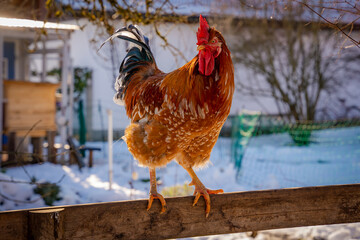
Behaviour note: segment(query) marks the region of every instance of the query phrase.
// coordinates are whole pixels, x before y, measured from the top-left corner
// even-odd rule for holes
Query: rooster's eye
[[[216,43],[217,42],[216,39],[214,39],[210,42],[212,43]]]

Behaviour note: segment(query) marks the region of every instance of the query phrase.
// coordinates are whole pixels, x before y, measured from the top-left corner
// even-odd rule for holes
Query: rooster
[[[140,165],[148,167],[150,175],[150,192],[147,210],[151,208],[154,199],[159,199],[162,206],[161,213],[166,211],[166,202],[163,196],[157,192],[156,173],[156,168],[166,166],[170,161],[174,160],[188,172],[192,179],[190,184],[195,186],[193,207],[202,195],[206,201],[206,218],[210,211],[210,194],[222,193],[223,189],[215,190],[207,189],[195,174],[193,168],[205,166],[209,161],[210,154],[218,138],[221,129],[230,111],[234,89],[234,70],[229,50],[221,33],[214,28],[210,28],[205,18],[200,15],[197,36],[197,46],[198,54],[189,62],[180,68],[169,73],[165,73],[158,69],[153,55],[151,51],[148,38],[143,35],[138,26],[131,25],[118,30],[107,40],[103,44],[117,37],[130,42],[127,54],[120,66],[119,75],[116,80],[114,101],[118,104],[125,105],[127,115],[131,120],[131,124],[127,127],[123,138],[127,145],[130,152]]]

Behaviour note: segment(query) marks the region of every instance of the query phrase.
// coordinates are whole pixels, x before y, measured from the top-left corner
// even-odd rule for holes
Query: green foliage
[[[30,180],[32,180],[30,182],[32,183],[30,184],[34,184],[38,181],[37,180],[35,176],[32,176]]]
[[[141,179],[140,180],[140,181],[145,183],[150,182],[150,179],[148,178],[143,178]],[[160,177],[158,177],[157,176],[156,181],[159,181],[160,179]]]
[[[36,188],[34,189],[34,193],[41,195],[42,199],[43,198],[46,205],[52,206],[55,201],[58,201],[62,199],[63,198],[59,197],[60,190],[60,186],[56,185],[58,184],[47,182],[39,184],[38,184]]]
[[[58,81],[61,81],[61,69],[59,68],[55,68],[53,69],[48,72],[47,73],[48,76],[53,76],[57,77]],[[38,75],[37,73],[36,75]]]
[[[276,134],[288,132],[292,139],[294,143],[294,145],[301,146],[305,146],[310,144],[311,142],[311,136],[312,130],[316,130],[318,129],[313,129],[315,125],[295,124],[290,124],[284,123],[280,125],[275,125],[257,126],[257,128],[253,135],[254,136],[266,135],[271,134]]]
[[[184,184],[182,185],[178,185],[169,187],[165,187],[161,192],[165,197],[174,197],[183,196],[192,195],[194,190],[193,190],[192,186],[191,188],[188,184]]]
[[[86,88],[89,81],[91,81],[92,77],[92,70],[88,68],[75,67],[74,70],[74,101],[78,101],[81,95],[84,91]],[[46,73],[49,76],[53,76],[57,78],[60,83],[61,79],[61,68],[55,68]]]
[[[92,70],[91,70],[88,68],[84,68],[76,67],[74,70],[74,92],[80,95],[83,93],[87,86],[88,82],[88,81],[92,79]]]
[[[311,129],[294,128],[289,130],[289,134],[294,142],[296,146],[306,146],[310,144],[311,142]]]

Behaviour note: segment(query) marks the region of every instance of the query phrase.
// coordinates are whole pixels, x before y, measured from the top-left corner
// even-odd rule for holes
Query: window
[[[4,73],[3,78],[6,79],[14,79],[15,77],[15,42],[9,42],[5,41],[3,45],[4,53],[4,60],[3,64],[4,68],[3,74]]]

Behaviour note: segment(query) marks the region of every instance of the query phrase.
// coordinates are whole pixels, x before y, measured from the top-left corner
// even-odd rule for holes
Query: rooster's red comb
[[[205,18],[201,17],[203,16],[201,14],[199,18],[199,23],[200,25],[197,32],[197,45],[206,44],[208,42],[209,34],[209,26]]]

